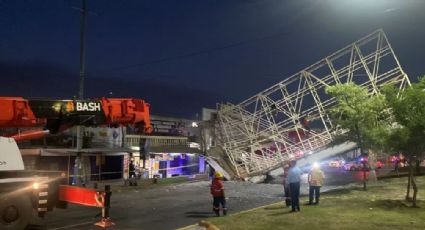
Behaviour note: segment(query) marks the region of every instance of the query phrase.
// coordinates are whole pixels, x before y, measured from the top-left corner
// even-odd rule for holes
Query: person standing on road
[[[288,172],[290,168],[290,166],[289,164],[285,164],[283,168],[284,171],[283,176],[283,185],[284,189],[285,203],[286,207],[287,207],[291,206],[290,191],[288,177]]]
[[[131,160],[129,164],[129,178],[136,177],[135,170],[135,166],[133,160]]]
[[[133,160],[131,160],[129,164],[129,185],[132,186],[134,185],[135,187],[137,184],[136,179],[135,166]]]
[[[296,161],[292,159],[291,164],[291,168],[289,169],[288,176],[288,180],[290,189],[291,203],[292,212],[300,211],[299,201],[300,189],[301,176],[302,172],[300,168],[296,166]]]
[[[309,188],[309,203],[307,204],[312,205],[313,203],[313,196],[315,197],[315,201],[314,203],[315,205],[319,204],[320,193],[320,189],[323,184],[324,176],[324,174],[320,167],[318,163],[314,163],[312,168],[308,176]]]
[[[227,215],[226,199],[225,201],[224,185],[222,181],[223,177],[223,175],[219,172],[215,172],[215,175],[210,188],[211,195],[213,196],[213,211],[215,212],[216,216],[220,216],[220,203],[221,205],[223,211],[223,215]]]

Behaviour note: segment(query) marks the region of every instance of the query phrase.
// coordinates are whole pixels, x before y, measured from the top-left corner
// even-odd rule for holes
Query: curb
[[[276,203],[272,203],[268,204],[253,208],[249,209],[234,213],[230,214],[230,216],[236,215],[238,214],[242,214],[248,212],[254,211],[255,210],[264,208],[268,206],[278,204],[282,204],[282,202],[274,202]]]
[[[209,230],[209,229],[213,230],[215,229],[219,229],[218,227],[206,221],[202,220],[197,224],[194,224],[179,228],[175,230],[190,230],[200,226],[205,227]],[[228,215],[228,216],[232,216],[236,215],[241,214],[255,210],[267,207],[268,206],[276,204],[280,204],[282,202],[274,202],[276,203],[272,203],[249,209],[234,213]]]
[[[194,224],[180,228],[175,229],[177,230],[188,230],[196,227],[200,225],[197,224]]]
[[[175,229],[178,230],[190,230],[199,229],[214,230],[219,230],[219,228],[211,223],[204,220],[202,220],[197,224],[190,225],[182,228]]]

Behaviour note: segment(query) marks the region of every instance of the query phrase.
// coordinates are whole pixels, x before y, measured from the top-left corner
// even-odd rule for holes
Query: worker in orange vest
[[[213,211],[215,212],[216,216],[220,216],[220,203],[223,211],[223,215],[227,215],[227,210],[225,196],[224,189],[224,185],[222,181],[223,180],[223,176],[220,172],[216,172],[210,188],[211,195],[213,196]]]

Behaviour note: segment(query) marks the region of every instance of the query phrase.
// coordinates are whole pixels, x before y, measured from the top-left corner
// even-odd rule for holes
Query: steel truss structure
[[[326,147],[332,139],[333,125],[326,111],[336,103],[335,99],[326,94],[324,89],[328,86],[343,83],[352,82],[368,88],[370,93],[376,93],[383,84],[393,81],[401,90],[410,84],[409,78],[403,70],[383,30],[378,30],[373,33],[353,43],[263,91],[237,105],[228,103],[218,105],[218,123],[216,133],[219,134],[219,145],[223,148],[239,177],[245,177],[263,173],[280,166],[284,162],[307,154],[311,154]]]

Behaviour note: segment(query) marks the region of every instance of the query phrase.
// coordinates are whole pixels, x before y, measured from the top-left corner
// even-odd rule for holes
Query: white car
[[[353,161],[349,162],[348,162],[343,165],[343,168],[348,171],[352,171],[361,170],[363,168],[363,164],[359,162]]]
[[[328,164],[329,166],[330,167],[337,168],[344,167],[342,166],[346,163],[342,160],[331,160],[331,162],[330,160]]]

